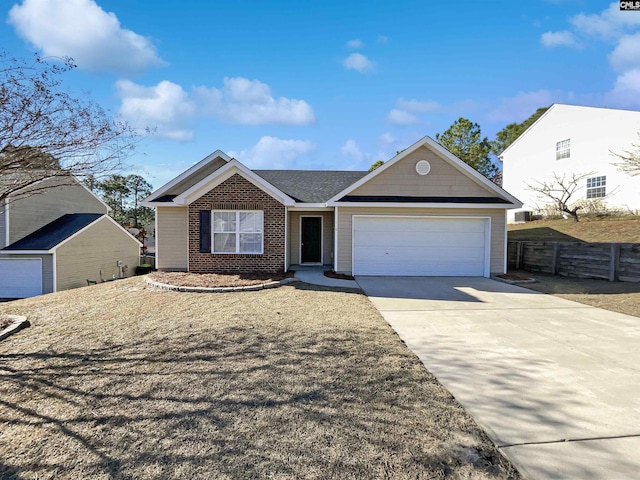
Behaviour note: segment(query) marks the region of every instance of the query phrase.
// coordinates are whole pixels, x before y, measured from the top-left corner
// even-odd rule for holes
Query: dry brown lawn
[[[346,479],[391,478],[520,478],[475,423],[398,338],[365,297],[354,291],[333,291],[300,283],[271,290],[218,294],[196,294],[159,291],[147,288],[140,277],[1,304],[0,313],[26,315],[33,326],[0,343],[0,478],[33,479],[170,479],[327,478]]]
[[[508,225],[508,240],[513,241],[567,241],[600,242],[640,243],[640,216],[624,216],[622,217],[608,217],[596,218],[584,217],[577,223],[570,219],[546,220],[541,220],[519,224]]]
[[[611,282],[599,279],[584,279],[539,273],[532,273],[520,272],[536,279],[536,283],[519,285],[520,286],[541,292],[550,294],[581,303],[612,311],[640,317],[640,283],[626,282]]]

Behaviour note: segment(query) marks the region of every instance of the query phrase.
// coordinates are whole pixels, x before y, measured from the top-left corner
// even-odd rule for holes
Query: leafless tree
[[[575,203],[575,193],[581,189],[583,180],[593,175],[593,172],[583,174],[559,175],[555,173],[552,174],[552,180],[548,181],[534,181],[534,184],[527,184],[528,189],[538,193],[545,198],[552,201],[559,210],[571,216],[575,222],[579,221],[578,211],[583,207]]]
[[[9,199],[17,199],[58,186],[73,183],[75,178],[82,179],[90,175],[98,176],[113,172],[122,166],[122,162],[132,151],[135,145],[135,133],[127,124],[113,119],[96,103],[86,97],[72,97],[65,89],[62,82],[63,74],[75,68],[72,59],[66,58],[53,62],[37,57],[33,60],[28,60],[10,57],[6,52],[0,52],[0,206]]]
[[[640,175],[640,143],[636,144],[632,144],[632,149],[628,150],[624,150],[620,153],[610,151],[611,155],[617,158],[618,161],[614,163],[620,170],[632,176]],[[640,132],[638,132],[638,137],[640,141]]]

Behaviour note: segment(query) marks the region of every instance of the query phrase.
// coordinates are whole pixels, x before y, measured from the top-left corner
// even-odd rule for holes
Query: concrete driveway
[[[528,479],[640,479],[640,318],[610,312],[484,278],[358,277],[357,281],[383,316],[425,365],[474,417],[500,449]]]

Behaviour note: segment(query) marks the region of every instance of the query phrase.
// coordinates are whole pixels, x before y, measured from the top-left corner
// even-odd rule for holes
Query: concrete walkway
[[[324,272],[328,268],[318,267],[306,267],[295,266],[291,267],[295,270],[295,277],[301,281],[306,283],[323,286],[345,288],[352,288],[361,289],[355,280],[349,280],[333,279],[325,276]]]
[[[483,278],[357,277],[357,281],[383,316],[425,365],[474,417],[500,449],[528,479],[640,479],[640,318],[610,312]]]

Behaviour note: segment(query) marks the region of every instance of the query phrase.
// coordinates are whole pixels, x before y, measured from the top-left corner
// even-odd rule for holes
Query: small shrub
[[[153,268],[151,264],[142,264],[135,267],[135,275],[143,275],[149,273],[153,270]]]

